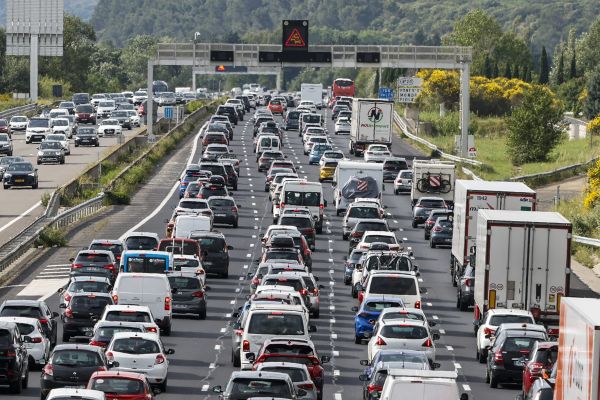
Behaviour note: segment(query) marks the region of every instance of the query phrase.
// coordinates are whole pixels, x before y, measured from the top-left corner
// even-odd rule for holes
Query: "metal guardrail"
[[[69,209],[53,218],[48,226],[56,229],[68,226],[81,219],[92,215],[101,210],[104,206],[103,202],[105,195],[104,193],[100,193],[97,197],[91,199]]]
[[[420,143],[430,148],[439,152],[441,157],[445,158],[449,160],[457,162],[464,163],[476,166],[481,166],[483,163],[479,161],[471,159],[461,157],[446,153],[441,150],[434,144],[428,141],[409,132],[408,126],[396,111],[394,111],[394,122],[407,137]]]
[[[597,239],[573,235],[573,239],[575,242],[587,245],[596,247],[600,247],[600,239]]]
[[[33,103],[5,110],[1,112],[0,113],[0,118],[9,118],[16,115],[26,114],[33,111],[37,109],[37,104]]]

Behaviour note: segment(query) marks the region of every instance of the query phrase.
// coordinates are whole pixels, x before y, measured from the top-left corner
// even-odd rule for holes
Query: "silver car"
[[[375,203],[368,203],[356,202],[350,204],[343,219],[342,228],[343,228],[343,232],[342,236],[343,240],[347,240],[351,232],[358,221],[362,219],[381,219],[381,208]]]
[[[316,387],[312,380],[306,365],[297,363],[287,362],[266,362],[261,364],[257,367],[257,371],[264,372],[275,372],[284,373],[290,376],[298,394],[297,398],[300,400],[317,400],[318,396]]]

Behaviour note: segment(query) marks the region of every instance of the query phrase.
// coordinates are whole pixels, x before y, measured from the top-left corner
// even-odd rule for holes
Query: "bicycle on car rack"
[[[424,173],[421,178],[417,181],[416,186],[417,190],[423,193],[449,193],[452,188],[452,185],[450,181],[450,174],[438,174]]]

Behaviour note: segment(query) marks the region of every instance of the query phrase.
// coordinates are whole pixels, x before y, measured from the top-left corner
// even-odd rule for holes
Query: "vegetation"
[[[41,203],[43,207],[47,207],[50,200],[52,196],[51,193],[47,192],[44,192],[41,197]]]
[[[63,230],[56,228],[51,228],[51,227],[43,230],[35,241],[34,244],[35,247],[46,247],[44,248],[53,247],[63,247],[67,245],[68,241]]]

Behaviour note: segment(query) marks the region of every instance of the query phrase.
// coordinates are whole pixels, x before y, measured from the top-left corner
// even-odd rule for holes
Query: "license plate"
[[[189,305],[181,304],[178,304],[174,305],[174,308],[179,309],[185,309],[189,308]]]
[[[446,242],[450,242],[453,240],[450,238],[446,238],[445,240]]]
[[[524,364],[524,362],[519,359],[513,359],[514,363],[514,365],[518,367],[522,367]]]
[[[227,215],[225,214],[215,214],[215,216],[220,217],[224,217]]]
[[[82,332],[92,332],[93,328],[91,327],[82,327]]]
[[[24,183],[24,179],[15,179],[15,182],[18,183]]]

